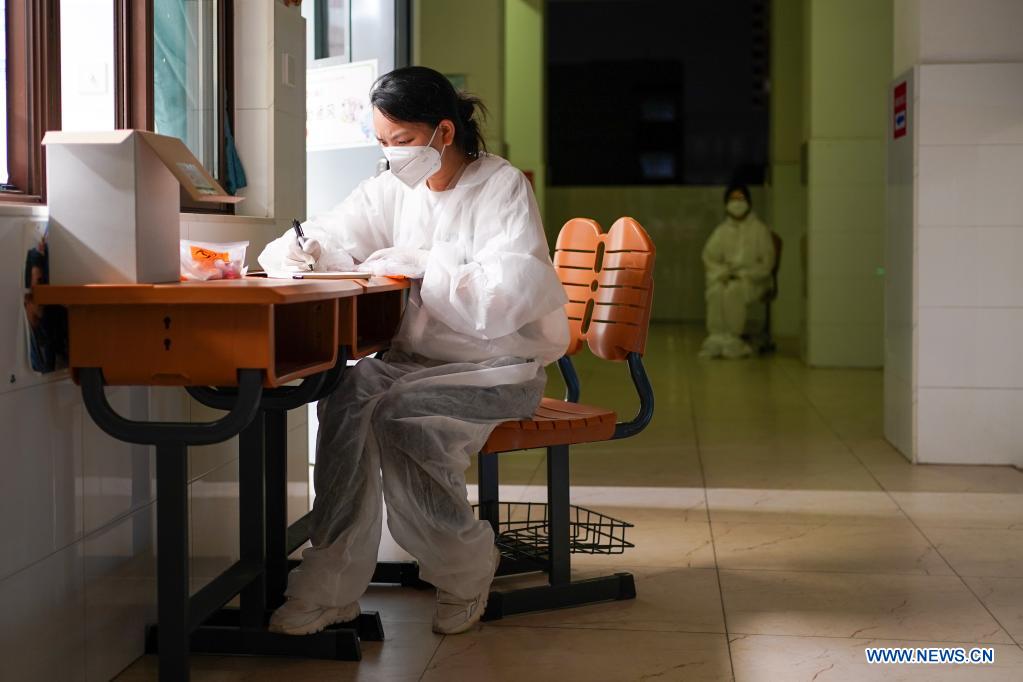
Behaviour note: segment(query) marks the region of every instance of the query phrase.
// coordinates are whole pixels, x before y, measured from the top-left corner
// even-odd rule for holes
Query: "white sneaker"
[[[437,596],[436,608],[432,626],[433,632],[445,635],[452,635],[466,632],[479,622],[486,608],[493,576],[500,562],[500,551],[494,546],[491,557],[492,561],[491,579],[484,590],[472,599],[464,600],[448,592],[438,589]]]
[[[352,621],[359,617],[361,612],[358,602],[353,602],[341,608],[319,606],[298,598],[290,598],[272,614],[268,628],[270,632],[289,635],[304,635],[313,634],[321,631],[330,625]]]

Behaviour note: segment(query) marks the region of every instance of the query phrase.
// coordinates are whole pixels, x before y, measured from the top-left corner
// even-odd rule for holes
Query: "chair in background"
[[[495,429],[479,456],[479,516],[492,524],[503,557],[497,575],[544,571],[547,575],[548,585],[491,593],[484,620],[493,620],[512,614],[636,597],[633,575],[622,573],[572,582],[570,559],[572,553],[612,554],[633,546],[625,540],[625,530],[632,525],[583,508],[569,505],[569,445],[632,437],[642,431],[653,417],[653,392],[642,362],[651,311],[655,248],[639,222],[627,217],[617,220],[606,234],[594,220],[578,218],[568,221],[560,232],[553,262],[570,301],[566,306],[571,332],[571,343],[558,364],[568,389],[564,400],[544,398],[532,419],[505,422]],[[641,405],[634,420],[619,423],[613,410],[579,403],[579,381],[570,357],[585,344],[600,359],[627,363]],[[539,447],[547,449],[547,503],[500,503],[498,454]]]
[[[772,308],[778,294],[778,277],[783,243],[781,238],[777,233],[772,231],[771,238],[774,249],[775,259],[770,278],[770,285],[761,300],[765,305],[765,312],[763,329],[757,336],[755,344],[757,351],[761,354],[773,353],[777,348],[772,333]]]

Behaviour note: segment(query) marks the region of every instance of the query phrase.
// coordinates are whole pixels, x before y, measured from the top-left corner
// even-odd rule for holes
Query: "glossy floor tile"
[[[573,447],[571,462],[572,503],[631,524],[624,538],[636,546],[616,554],[573,555],[574,579],[625,571],[634,574],[637,599],[510,617],[457,636],[432,635],[433,591],[372,585],[360,603],[382,615],[387,641],[366,644],[362,663],[255,658],[193,657],[194,680],[518,680],[567,682],[598,680],[737,680],[744,682],[867,680],[1023,680],[1023,473],[1008,467],[914,466],[884,440],[882,432],[882,374],[876,371],[810,369],[792,357],[759,358],[741,362],[708,362],[695,357],[703,332],[691,326],[653,325],[646,359],[657,396],[657,415],[648,430],[633,439]],[[526,514],[524,504],[546,501],[546,453],[532,450],[501,458],[501,496],[518,520]],[[866,663],[865,648],[875,646],[991,646],[996,654],[991,665],[883,665]],[[628,419],[636,405],[625,367],[582,355],[576,360],[585,402],[611,407]],[[155,659],[141,658],[120,679],[155,680]],[[494,589],[505,590],[542,583],[541,574],[498,578]],[[389,559],[410,558],[385,532],[379,556]],[[198,544],[212,558],[231,553],[206,540]],[[476,499],[475,468],[467,472],[470,500]],[[552,380],[547,393],[557,396],[564,389]]]
[[[456,637],[445,638],[421,679],[425,682],[444,682],[473,679],[514,682],[526,679],[538,682],[619,682],[623,680],[685,680],[694,682],[731,679],[731,669],[725,635],[672,632],[645,632],[587,629],[558,629],[519,627],[486,627],[479,631]]]
[[[902,639],[906,640],[997,643],[1013,643],[1011,639],[959,577],[833,573],[791,573],[779,571],[743,571],[721,570],[721,587],[730,633]]]
[[[994,663],[990,665],[923,664],[919,665],[871,664],[866,661],[865,647],[928,647],[961,646],[968,650],[974,643],[920,642],[899,640],[733,635],[729,642],[736,682],[904,682],[954,681],[959,682],[1006,682],[1019,679],[1019,672],[1023,663],[1023,653],[1016,645],[994,645]]]

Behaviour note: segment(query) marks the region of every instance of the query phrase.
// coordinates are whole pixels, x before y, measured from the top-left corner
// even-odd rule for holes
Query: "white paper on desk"
[[[368,273],[354,271],[268,271],[266,277],[277,279],[367,279]]]

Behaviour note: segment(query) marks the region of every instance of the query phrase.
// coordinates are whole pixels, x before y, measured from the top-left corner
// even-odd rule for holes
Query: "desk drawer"
[[[241,368],[263,369],[266,373],[265,386],[272,387],[332,367],[337,358],[337,299],[270,305],[193,305],[69,305],[70,359],[72,367],[102,367],[107,385],[198,385],[231,386],[237,384],[237,370]]]

